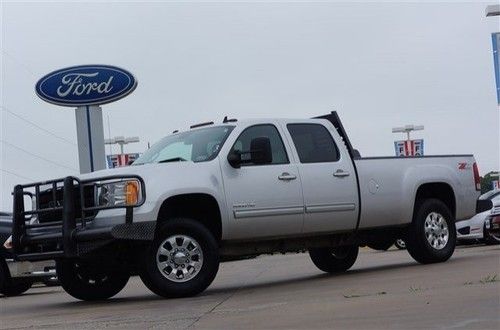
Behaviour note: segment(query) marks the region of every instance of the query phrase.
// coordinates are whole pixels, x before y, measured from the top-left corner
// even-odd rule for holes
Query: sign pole
[[[101,170],[106,168],[105,158],[104,139],[102,112],[101,106],[79,106],[75,111],[77,131],[78,149],[80,173],[89,173],[97,170]]]

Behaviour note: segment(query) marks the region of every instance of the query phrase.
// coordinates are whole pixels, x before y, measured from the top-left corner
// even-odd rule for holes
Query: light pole
[[[120,145],[120,154],[123,155],[124,153],[124,145],[126,144],[140,142],[139,137],[132,137],[116,136],[116,137],[108,139],[105,139],[105,142],[103,143],[111,145],[116,144]]]
[[[496,4],[498,5],[491,5],[487,6],[486,11],[486,15],[487,17],[492,16],[499,16],[500,14],[500,5]]]
[[[407,141],[410,141],[410,132],[424,129],[424,126],[422,125],[406,125],[403,127],[393,127],[392,129],[392,133],[406,133],[407,137]]]

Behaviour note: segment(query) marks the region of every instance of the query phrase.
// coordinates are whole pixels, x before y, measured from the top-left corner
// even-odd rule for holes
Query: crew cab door
[[[247,127],[235,139],[227,142],[231,145],[231,149],[220,157],[227,207],[229,211],[229,221],[224,236],[230,239],[251,239],[260,237],[283,236],[300,233],[302,229],[304,211],[301,186],[296,164],[290,163],[289,154],[289,146],[286,146],[276,125],[272,124],[260,124]],[[265,164],[242,163],[240,168],[235,168],[228,163],[227,156],[234,151],[245,152],[250,150],[252,139],[260,138],[267,137],[270,141],[272,160]]]
[[[351,230],[356,229],[358,213],[358,194],[356,177],[352,161],[344,145],[337,145],[334,141],[341,141],[333,126],[329,129],[320,121],[312,123],[308,122],[288,122],[286,127],[297,154],[299,172],[302,183],[305,208],[304,233],[329,232]]]

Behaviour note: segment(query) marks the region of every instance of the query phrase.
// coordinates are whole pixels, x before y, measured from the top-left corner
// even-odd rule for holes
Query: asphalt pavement
[[[222,264],[217,278],[207,291],[197,297],[180,299],[162,299],[149,292],[138,278],[132,278],[124,290],[114,298],[104,302],[92,303],[75,300],[58,287],[37,287],[18,297],[0,297],[0,329],[37,328],[92,329],[111,328],[134,329],[362,329],[500,329],[500,246],[465,246],[457,249],[452,259],[445,263],[419,266],[405,251],[393,250],[379,252],[364,248],[353,268],[343,275],[329,276],[316,269],[306,254],[262,256],[252,260],[229,262]]]

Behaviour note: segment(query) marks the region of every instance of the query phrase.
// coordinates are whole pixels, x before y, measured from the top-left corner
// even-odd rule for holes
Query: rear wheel
[[[190,219],[171,219],[166,221],[160,229],[149,249],[145,254],[143,268],[140,275],[145,285],[153,292],[163,297],[169,298],[193,296],[205,290],[213,281],[218,271],[219,261],[218,244],[209,230],[197,221]]]
[[[98,263],[87,261],[71,259],[63,259],[56,262],[57,277],[61,285],[66,292],[77,299],[90,301],[107,299],[115,295],[123,289],[127,283],[130,277],[128,270],[112,264]]]
[[[454,220],[452,214],[446,205],[441,201],[437,199],[428,199],[419,203],[415,212],[413,220],[409,228],[408,236],[406,242],[407,249],[411,256],[417,261],[424,264],[442,262],[448,260],[452,255],[454,251],[456,243],[456,232]]]
[[[310,249],[309,252],[310,257],[314,264],[321,270],[325,272],[332,273],[339,273],[344,272],[351,268],[355,262],[357,258],[359,250],[359,246],[341,246],[343,247],[329,248],[318,248]]]

